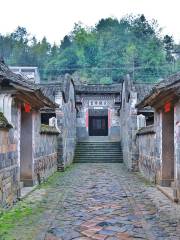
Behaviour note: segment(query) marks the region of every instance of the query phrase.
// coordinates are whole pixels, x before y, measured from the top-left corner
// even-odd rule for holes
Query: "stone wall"
[[[58,92],[57,94],[60,99],[60,94],[62,99],[62,104],[59,109],[56,109],[57,124],[61,131],[61,133],[58,137],[58,170],[64,170],[64,168],[73,162],[75,149],[76,145],[76,113],[75,102],[74,87],[72,83],[73,82],[70,82],[69,91],[69,97],[66,103],[62,97],[62,93]]]
[[[139,170],[145,178],[152,182],[155,182],[156,180],[156,168],[155,151],[155,147],[156,135],[153,126],[150,126],[143,128],[138,131],[137,136],[136,143],[138,147],[139,158],[138,162]]]
[[[88,113],[88,106],[84,106],[84,105],[85,104],[81,105],[82,104],[78,105],[78,110],[76,122],[77,134],[77,141],[81,141],[88,140],[89,136],[87,123]]]
[[[8,129],[0,129],[0,206],[4,207],[8,207],[12,205],[16,200],[20,193],[20,180],[19,167],[18,144],[19,128],[18,124],[19,120],[18,113],[18,107],[13,101],[12,110],[12,114],[11,123],[13,127],[14,128]]]
[[[180,141],[180,101],[175,105],[174,112],[174,128],[175,134],[174,138],[175,150],[175,177],[176,183],[175,181],[175,186],[177,190],[177,198],[180,199],[180,143],[179,145]]]
[[[154,142],[155,146],[154,149],[155,153],[156,171],[156,183],[159,184],[160,184],[162,177],[162,111],[160,110],[156,111],[155,109],[154,118],[154,128],[156,133],[155,144]]]
[[[52,132],[49,130],[41,132],[41,124],[40,113],[36,111],[33,115],[34,128],[33,131],[33,163],[34,161],[33,167],[34,165],[33,173],[34,179],[33,179],[35,183],[44,181],[45,179],[51,175],[56,171],[57,171],[57,139],[58,133],[53,131]]]
[[[136,143],[137,123],[137,110],[135,106],[137,102],[137,93],[132,91],[130,91],[127,98],[126,90],[125,88],[125,84],[123,84],[122,95],[122,102],[120,114],[121,134],[121,143],[123,154],[124,163],[125,163],[129,170],[137,170],[138,168],[138,148]]]
[[[110,106],[109,111],[110,118],[109,121],[109,139],[111,140],[120,141],[120,130],[121,132],[120,122],[119,109],[118,109],[114,106]]]

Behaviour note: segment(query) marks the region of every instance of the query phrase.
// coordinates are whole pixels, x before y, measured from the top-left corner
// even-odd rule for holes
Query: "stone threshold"
[[[21,197],[20,195],[19,200],[22,200],[27,196],[33,191],[34,191],[37,186],[38,185],[35,185],[31,187],[23,187],[21,190]]]
[[[178,203],[178,199],[175,197],[174,196],[174,192],[172,187],[163,187],[159,185],[157,185],[157,189],[160,191],[168,198],[172,201],[176,203]]]

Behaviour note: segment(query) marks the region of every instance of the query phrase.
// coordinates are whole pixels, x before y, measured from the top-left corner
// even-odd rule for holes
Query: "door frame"
[[[174,134],[174,108],[173,105],[169,112],[162,111],[162,176],[161,185],[164,186],[171,186],[171,183],[174,181],[175,177],[175,153]]]
[[[108,116],[89,116],[89,136],[108,136],[109,131],[108,130]],[[105,129],[99,130],[99,132],[103,132],[104,130],[104,134],[102,133],[101,135],[100,133],[98,134],[99,133],[96,134],[92,132],[96,130],[93,130],[93,126],[91,125],[93,125],[93,121],[94,119],[105,120]],[[97,131],[98,133],[98,130]]]
[[[31,112],[25,112],[23,108],[21,110],[21,121],[20,140],[20,179],[24,184],[24,186],[32,186],[33,184],[33,113]]]

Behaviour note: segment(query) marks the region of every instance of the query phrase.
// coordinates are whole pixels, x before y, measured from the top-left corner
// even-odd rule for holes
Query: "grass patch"
[[[147,179],[139,172],[135,172],[136,176],[142,181],[140,182],[143,182],[145,186],[147,186],[151,187],[155,186],[155,183],[154,183]]]
[[[42,188],[48,188],[54,185],[56,185],[57,182],[59,182],[59,177],[62,177],[74,168],[74,164],[69,165],[68,167],[66,167],[65,171],[60,172],[56,172],[45,181],[38,186],[37,188],[41,189]]]
[[[1,212],[0,221],[0,238],[1,240],[10,239],[14,239],[7,236],[7,235],[12,228],[16,226],[17,222],[19,223],[22,222],[25,217],[27,217],[33,213],[32,209],[27,203],[23,202],[18,202],[13,208],[8,211]]]
[[[0,210],[0,240],[16,240],[16,239],[13,235],[13,231],[17,229],[23,228],[23,226],[29,226],[32,224],[36,226],[36,221],[44,211],[45,209],[44,205],[45,207],[47,200],[45,195],[40,201],[32,201],[31,197],[32,195],[30,194],[21,201],[16,203],[12,208],[7,210],[1,209]],[[45,182],[38,186],[32,191],[34,192],[43,189],[47,189],[55,186],[61,184],[61,180],[60,180],[67,172],[71,171],[74,166],[74,164],[73,164],[66,168],[66,171],[62,172],[57,172],[48,178]]]

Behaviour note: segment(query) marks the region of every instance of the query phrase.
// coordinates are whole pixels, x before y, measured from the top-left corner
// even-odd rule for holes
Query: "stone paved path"
[[[123,164],[76,164],[73,168],[66,173],[49,188],[44,191],[35,192],[28,198],[33,199],[42,195],[43,199],[41,203],[42,212],[39,218],[34,221],[25,221],[24,225],[20,224],[14,231],[14,239],[23,240],[29,239],[46,240],[65,240],[76,239],[83,240],[94,239],[101,240],[108,239],[106,240],[146,239],[153,240],[155,239],[164,240],[168,239],[173,240],[180,240],[180,206],[172,203],[154,187],[148,185],[142,182],[140,178],[134,174],[127,172]]]

